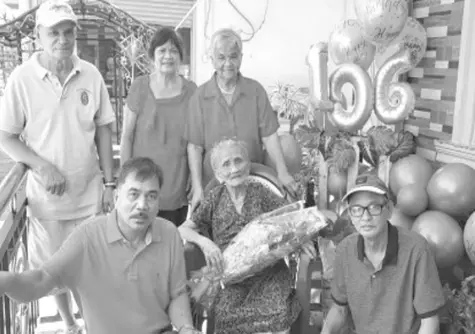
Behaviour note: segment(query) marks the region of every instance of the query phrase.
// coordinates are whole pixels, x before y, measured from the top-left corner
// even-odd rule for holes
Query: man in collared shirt
[[[388,222],[391,215],[392,204],[389,199],[389,191],[383,181],[373,174],[365,174],[358,177],[354,186],[342,200],[348,204],[348,212],[357,232],[343,240],[338,246],[334,266],[334,276],[331,290],[334,303],[329,312],[322,333],[339,333],[351,314],[357,334],[374,334],[439,333],[438,311],[445,303],[436,265],[428,243],[419,235],[413,232],[395,227]]]
[[[187,292],[183,242],[174,224],[158,217],[160,186],[163,182],[161,169],[150,158],[133,158],[126,162],[119,173],[116,203],[116,208],[107,216],[99,216],[76,228],[62,246],[40,270],[28,271],[20,274],[0,272],[0,296],[5,293],[14,299],[25,302],[41,297],[56,286],[67,286],[80,301],[88,334],[150,334],[165,333],[175,327],[180,334],[200,333],[193,328],[189,300]]]
[[[103,210],[109,210],[113,204],[112,145],[111,124],[115,118],[106,87],[99,71],[91,64],[78,58],[74,53],[76,41],[77,18],[72,9],[65,1],[46,1],[36,11],[36,37],[43,49],[13,71],[7,82],[0,108],[0,146],[13,160],[24,163],[29,167],[26,190],[28,201],[28,212],[30,224],[28,242],[30,268],[38,268],[51,257],[74,228],[90,217]],[[58,290],[54,292],[60,314],[66,326],[66,332],[72,334],[81,332],[72,313],[70,292]]]

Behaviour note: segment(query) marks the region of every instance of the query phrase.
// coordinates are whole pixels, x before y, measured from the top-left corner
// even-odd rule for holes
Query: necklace
[[[218,83],[218,86],[221,91],[223,94],[232,95],[234,92],[236,88],[236,85],[234,85],[231,89],[227,90]]]

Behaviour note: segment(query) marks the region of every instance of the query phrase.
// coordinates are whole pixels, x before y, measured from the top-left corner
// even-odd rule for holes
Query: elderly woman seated
[[[179,227],[182,238],[199,246],[203,252],[208,266],[215,270],[223,270],[223,261],[222,252],[247,223],[260,214],[271,211],[286,204],[285,200],[259,183],[248,180],[251,165],[245,143],[232,139],[226,139],[216,143],[211,152],[210,160],[215,176],[220,184],[210,190],[200,205],[192,214],[191,218]],[[292,274],[282,259],[275,265],[240,283],[228,286],[218,294],[214,307],[215,334],[288,333],[292,323],[296,320],[301,308],[293,287]],[[303,251],[315,258],[315,247],[310,243],[303,247]],[[202,234],[210,232],[211,239]]]

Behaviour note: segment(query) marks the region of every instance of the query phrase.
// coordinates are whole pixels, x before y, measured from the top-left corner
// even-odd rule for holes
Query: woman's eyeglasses
[[[382,204],[372,204],[368,206],[353,205],[348,208],[350,215],[356,218],[362,217],[365,211],[365,210],[372,216],[377,216],[381,215],[383,209],[386,204],[386,203]]]

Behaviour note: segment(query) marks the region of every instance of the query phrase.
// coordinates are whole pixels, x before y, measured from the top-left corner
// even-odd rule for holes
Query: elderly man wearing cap
[[[334,266],[334,275],[331,290],[334,303],[327,316],[322,333],[339,333],[351,315],[357,334],[375,333],[395,334],[412,333],[439,333],[438,311],[444,305],[445,301],[434,258],[425,239],[413,232],[391,225],[388,220],[391,216],[392,208],[388,188],[376,175],[365,174],[358,177],[353,188],[342,199],[348,206],[348,213],[358,233],[349,236],[338,245]]]
[[[14,160],[26,164],[29,168],[27,179],[28,214],[30,221],[29,242],[30,268],[37,268],[52,256],[73,229],[82,222],[102,211],[108,211],[113,207],[112,140],[110,124],[114,121],[114,114],[105,84],[99,71],[91,64],[78,58],[74,53],[76,41],[77,18],[72,9],[65,1],[45,1],[36,11],[36,37],[43,50],[33,55],[28,61],[16,68],[8,79],[0,109],[0,147]],[[56,300],[60,314],[67,327],[66,333],[80,333],[81,329],[77,325],[72,312],[70,293],[56,290]]]

